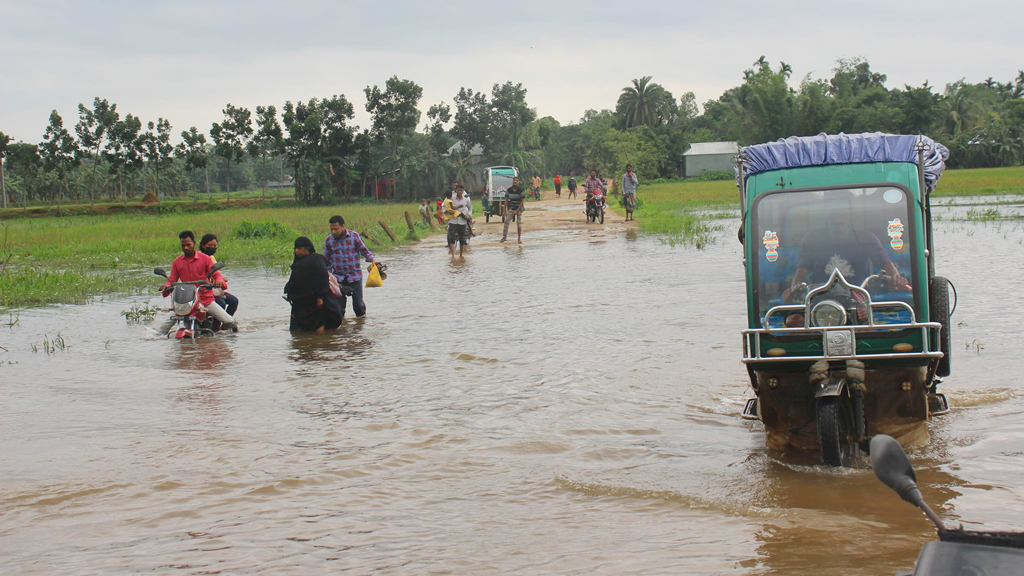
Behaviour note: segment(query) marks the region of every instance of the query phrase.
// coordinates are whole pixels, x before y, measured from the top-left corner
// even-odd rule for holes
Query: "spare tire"
[[[943,277],[936,276],[931,279],[929,286],[929,316],[932,321],[940,323],[941,327],[939,333],[939,345],[943,355],[938,364],[936,375],[942,377],[950,376],[951,370],[951,345],[949,295],[949,281]]]

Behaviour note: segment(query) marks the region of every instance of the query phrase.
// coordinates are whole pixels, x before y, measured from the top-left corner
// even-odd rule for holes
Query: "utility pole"
[[[4,158],[0,155],[0,195],[2,195],[2,208],[5,209],[8,207],[8,202],[6,190],[5,186],[4,169],[3,165],[4,163]]]

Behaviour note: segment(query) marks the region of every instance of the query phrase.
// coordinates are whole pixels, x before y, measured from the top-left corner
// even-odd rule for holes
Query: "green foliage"
[[[224,121],[220,123],[212,123],[210,134],[214,144],[215,153],[225,159],[227,167],[227,192],[230,193],[230,166],[233,158],[236,162],[241,160],[249,141],[253,134],[251,119],[251,112],[245,108],[238,108],[229,103],[223,111]]]
[[[147,302],[141,306],[137,303],[133,303],[129,309],[121,311],[121,315],[125,318],[127,323],[137,323],[148,322],[152,320],[161,309],[152,306]]]
[[[698,175],[687,179],[688,181],[701,182],[721,181],[725,180],[732,181],[736,181],[736,176],[733,172],[725,171],[719,171],[705,170]]]
[[[622,118],[626,128],[641,126],[653,127],[670,120],[676,110],[673,96],[659,84],[651,82],[652,76],[645,76],[639,79],[634,79],[631,86],[623,88],[616,105],[616,114]]]
[[[292,229],[276,221],[270,220],[255,222],[244,220],[232,229],[232,237],[236,239],[282,238],[294,238],[299,235]]]

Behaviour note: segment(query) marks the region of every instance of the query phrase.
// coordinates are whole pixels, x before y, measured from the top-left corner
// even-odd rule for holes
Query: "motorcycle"
[[[599,221],[602,225],[604,222],[605,196],[602,190],[595,190],[592,194],[588,196],[586,204],[586,214],[589,222]]]
[[[212,336],[215,332],[215,320],[201,303],[199,294],[201,289],[214,289],[214,284],[209,282],[194,281],[190,282],[172,282],[168,288],[172,290],[172,298],[171,319],[175,321],[171,328],[176,339],[195,339],[201,336]],[[154,269],[154,274],[170,279],[164,269],[158,267]],[[218,262],[211,267],[210,275],[224,267],[224,263]],[[169,338],[172,332],[169,330],[166,336]]]
[[[871,438],[870,453],[872,467],[878,479],[893,490],[904,500],[921,509],[936,527],[939,540],[926,543],[919,554],[913,572],[900,573],[912,576],[948,576],[970,574],[996,576],[1020,574],[1024,558],[1024,533],[1012,532],[970,531],[962,528],[949,529],[925,502],[916,482],[916,474],[900,444],[890,436],[879,434]]]

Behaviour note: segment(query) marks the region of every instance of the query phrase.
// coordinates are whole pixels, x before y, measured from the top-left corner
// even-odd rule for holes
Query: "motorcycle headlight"
[[[191,314],[192,304],[193,303],[189,302],[187,303],[174,303],[173,309],[176,314],[180,316],[185,316]]]
[[[841,305],[834,301],[830,300],[825,300],[815,305],[811,311],[812,326],[838,326],[846,324],[847,317],[846,312]]]

